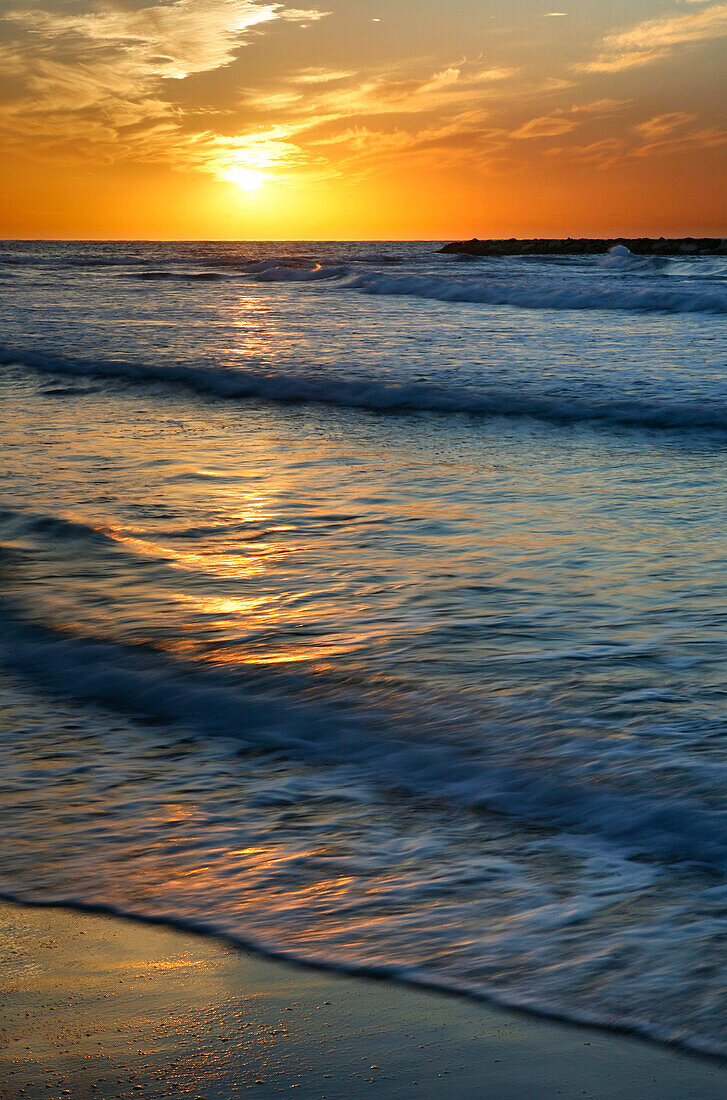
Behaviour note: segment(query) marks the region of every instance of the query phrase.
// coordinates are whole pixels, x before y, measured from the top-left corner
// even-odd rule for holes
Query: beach
[[[52,908],[0,904],[0,1028],[0,1096],[5,1100],[34,1097],[121,1100],[184,1097],[230,1100],[248,1093],[261,1098],[291,1093],[301,1098],[338,1098],[358,1096],[486,1097],[490,1100],[534,1100],[539,1097],[658,1097],[662,1100],[717,1099],[727,1089],[727,1067],[621,1037],[545,1022],[460,999],[273,962],[212,939],[116,918]]]
[[[724,112],[727,0],[623,0],[556,10],[535,1],[334,0],[322,5],[270,0],[0,0],[0,1017],[0,1100],[224,1100],[292,1094],[312,1100],[478,1100],[717,1100],[727,1096],[727,131]]]

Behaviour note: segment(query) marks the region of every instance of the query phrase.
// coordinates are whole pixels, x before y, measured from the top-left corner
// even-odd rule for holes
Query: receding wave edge
[[[41,908],[69,908],[81,913],[100,914],[204,936],[230,944],[274,961],[351,977],[391,981],[402,986],[461,997],[546,1020],[595,1029],[619,1035],[633,1036],[721,1062],[727,1061],[727,1048],[697,1036],[686,1036],[681,1032],[628,1016],[616,1020],[612,1016],[594,1011],[570,1011],[545,999],[502,990],[488,983],[471,983],[419,968],[380,963],[358,962],[314,952],[299,952],[258,937],[247,937],[203,919],[190,920],[171,913],[161,914],[131,907],[121,907],[70,895],[41,895],[31,891],[14,889],[0,878],[0,898],[6,901]]]

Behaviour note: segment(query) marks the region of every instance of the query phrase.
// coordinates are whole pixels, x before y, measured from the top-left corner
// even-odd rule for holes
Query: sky
[[[193,239],[437,239],[514,236],[727,235],[727,3],[719,0],[565,0],[557,11],[545,0],[315,0],[296,0],[301,6],[273,0],[0,0],[0,236],[10,238]]]

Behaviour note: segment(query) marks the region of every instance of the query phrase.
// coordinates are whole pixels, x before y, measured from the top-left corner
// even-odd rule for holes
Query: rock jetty
[[[468,241],[453,242],[440,249],[441,253],[488,256],[552,255],[603,254],[618,246],[625,247],[632,253],[638,255],[671,256],[688,255],[711,256],[727,256],[727,238],[662,238],[620,238],[602,239],[594,238],[480,240],[476,238]]]

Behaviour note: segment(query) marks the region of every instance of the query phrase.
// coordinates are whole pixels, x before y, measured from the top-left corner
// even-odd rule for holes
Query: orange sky
[[[0,130],[4,159],[0,191],[0,236],[118,238],[438,238],[487,236],[727,233],[725,49],[727,45],[727,3],[691,0],[566,0],[561,12],[535,0],[385,0],[334,0],[306,9],[258,0],[0,0]]]

